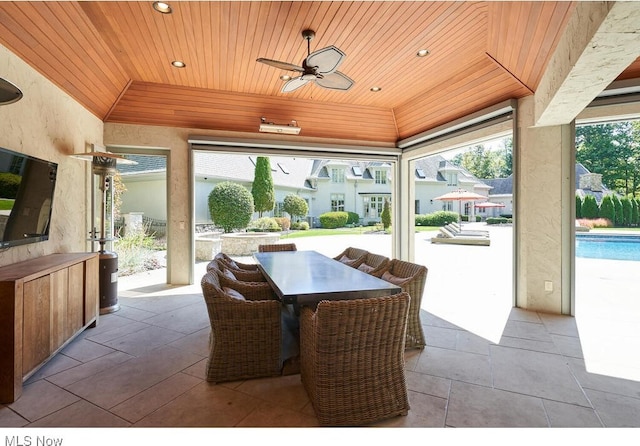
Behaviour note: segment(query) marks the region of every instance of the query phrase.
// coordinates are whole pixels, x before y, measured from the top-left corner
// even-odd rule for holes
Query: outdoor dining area
[[[405,349],[423,349],[426,345],[419,314],[428,270],[425,266],[387,257],[351,246],[332,258],[311,250],[297,250],[294,243],[261,245],[253,257],[256,263],[241,263],[220,252],[209,263],[201,284],[211,326],[206,374],[207,381],[217,383],[273,376],[298,374],[320,424],[324,426],[359,426],[406,414],[409,410],[404,355]]]

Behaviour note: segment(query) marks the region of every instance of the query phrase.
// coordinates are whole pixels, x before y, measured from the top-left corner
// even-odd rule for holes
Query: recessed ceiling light
[[[378,92],[381,91],[382,88],[377,86],[374,86],[370,88],[370,91],[374,92]]]
[[[186,66],[186,64],[184,62],[177,60],[171,62],[171,65],[177,68],[185,68]]]
[[[420,49],[416,54],[417,57],[423,57],[427,56],[430,52],[429,50],[425,49]]]
[[[282,81],[287,81],[291,80],[291,76],[287,75],[281,75],[280,78]]]
[[[169,14],[173,11],[172,10],[169,4],[164,2],[157,1],[153,3],[153,8],[157,11],[163,14]]]

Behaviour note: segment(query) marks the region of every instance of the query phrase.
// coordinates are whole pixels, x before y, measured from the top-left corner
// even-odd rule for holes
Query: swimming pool
[[[623,260],[640,261],[640,235],[620,235],[598,234],[576,234],[576,257],[618,260]]]

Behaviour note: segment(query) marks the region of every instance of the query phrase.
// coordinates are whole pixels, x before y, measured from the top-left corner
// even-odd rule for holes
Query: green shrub
[[[482,221],[482,217],[480,215],[476,215],[475,217],[475,221],[477,222],[481,222]]]
[[[276,217],[275,220],[282,231],[287,231],[289,230],[291,226],[291,222],[289,218],[287,217]]]
[[[282,230],[275,218],[271,217],[262,217],[251,222],[248,227],[249,230],[253,231],[276,232]]]
[[[612,199],[615,207],[615,216],[614,225],[617,226],[622,226],[624,221],[623,207],[620,198],[616,195],[612,195]]]
[[[343,211],[338,211],[334,212],[328,212],[318,216],[322,227],[328,229],[333,229],[345,226],[347,222],[348,218],[348,213]]]
[[[454,212],[446,211],[437,211],[433,213],[417,215],[415,217],[415,226],[443,226],[450,223],[458,221],[458,213]]]
[[[576,219],[578,219],[582,218],[582,207],[583,201],[581,197],[582,196],[576,195],[575,200],[576,198]]]
[[[387,230],[391,225],[391,217],[390,202],[385,197],[383,208],[383,210],[381,214],[381,222],[384,230]]]
[[[21,176],[16,174],[10,173],[0,173],[0,198],[15,199],[20,185],[21,180]]]
[[[302,222],[296,222],[292,223],[291,228],[295,230],[309,230],[309,226],[308,222],[304,221],[300,221]]]
[[[596,200],[594,196],[590,195],[586,195],[584,198],[582,208],[582,217],[588,219],[594,219],[599,217],[599,208]]]
[[[348,216],[346,224],[349,225],[349,224],[353,225],[357,225],[359,223],[360,219],[360,215],[354,212],[347,212]]]
[[[224,229],[226,233],[231,232],[236,229],[243,229],[247,227],[251,221],[251,217],[254,211],[253,198],[250,192],[244,187],[238,184],[227,182],[222,182],[215,186],[208,197],[208,204],[210,215],[215,225]]]
[[[501,217],[490,217],[486,219],[486,224],[491,225],[512,223],[512,219],[511,218]]]
[[[600,211],[599,216],[603,218],[607,219],[611,222],[615,222],[615,205],[610,194],[604,196],[601,202],[600,207]],[[585,218],[584,213],[583,213],[581,218]]]
[[[632,209],[632,214],[631,221],[632,225],[638,225],[640,218],[640,206],[637,199],[631,199]]]
[[[116,238],[114,245],[114,249],[117,253],[118,257],[118,275],[125,276],[151,270],[157,269],[161,267],[156,257],[156,251],[157,241],[151,236],[142,231],[140,231]]]
[[[295,221],[306,216],[308,212],[308,205],[306,201],[301,197],[297,195],[292,193],[284,197],[283,204],[283,210],[289,214]]]
[[[626,226],[630,226],[631,225],[632,213],[632,207],[631,200],[627,197],[622,197],[620,201],[621,201],[622,207],[622,212],[623,216],[622,221],[622,225]]]

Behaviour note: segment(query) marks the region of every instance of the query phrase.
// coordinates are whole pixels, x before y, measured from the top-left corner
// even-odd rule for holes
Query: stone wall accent
[[[258,245],[263,244],[276,244],[280,239],[280,233],[254,233],[249,232],[245,233],[241,233],[225,234],[221,235],[222,243],[222,252],[228,255],[247,256],[259,251],[258,250]]]

